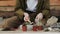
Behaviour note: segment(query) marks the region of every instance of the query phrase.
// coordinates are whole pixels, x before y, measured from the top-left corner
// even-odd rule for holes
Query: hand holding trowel
[[[30,21],[30,18],[28,13],[24,13],[24,21],[29,23],[30,24],[34,23]]]

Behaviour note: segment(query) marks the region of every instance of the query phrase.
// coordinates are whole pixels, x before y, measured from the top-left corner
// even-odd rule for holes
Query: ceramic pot
[[[37,26],[33,26],[33,31],[37,31]]]
[[[20,29],[23,30],[21,29],[26,29],[27,31],[31,31],[33,29],[33,25],[25,25],[27,26],[20,25]]]

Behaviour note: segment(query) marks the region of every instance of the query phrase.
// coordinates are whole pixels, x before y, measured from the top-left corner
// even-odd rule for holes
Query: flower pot
[[[22,31],[27,31],[27,26],[25,25],[22,26]]]
[[[37,31],[37,26],[33,26],[33,31]]]
[[[20,29],[24,31],[25,28],[27,31],[31,31],[33,29],[33,25],[25,25],[27,26],[20,25]]]
[[[37,26],[38,30],[43,30],[43,27],[41,26]]]

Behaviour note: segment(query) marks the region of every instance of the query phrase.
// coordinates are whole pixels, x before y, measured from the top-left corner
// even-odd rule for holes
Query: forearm
[[[50,13],[50,5],[49,0],[44,0],[43,6],[42,9],[43,7],[42,12],[45,17],[45,18],[49,18],[51,16]]]

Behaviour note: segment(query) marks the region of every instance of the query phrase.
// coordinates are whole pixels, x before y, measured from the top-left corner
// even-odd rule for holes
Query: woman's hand
[[[24,21],[29,21],[30,20],[29,15],[28,13],[24,13]]]
[[[43,15],[44,14],[40,13],[36,16],[35,21],[35,22],[37,25],[41,23],[38,22],[43,19]]]
[[[44,14],[41,13],[37,14],[36,19],[41,19],[39,20],[43,19],[43,15]]]

